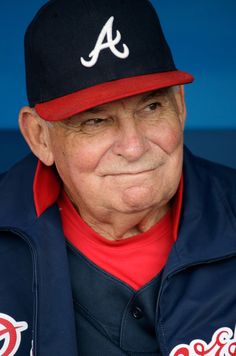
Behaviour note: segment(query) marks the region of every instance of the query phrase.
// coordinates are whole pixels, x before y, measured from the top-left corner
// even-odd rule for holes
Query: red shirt
[[[166,263],[170,251],[177,237],[179,221],[181,211],[183,187],[183,179],[181,178],[178,190],[173,200],[172,207],[160,221],[147,231],[132,237],[117,241],[110,241],[101,236],[89,227],[82,219],[71,202],[66,194],[61,188],[60,180],[53,168],[48,167],[44,165],[39,161],[36,172],[34,183],[34,197],[37,214],[41,215],[45,209],[57,201],[59,206],[62,220],[63,230],[67,240],[83,254],[100,268],[126,283],[134,289],[137,290],[154,278],[162,269]]]

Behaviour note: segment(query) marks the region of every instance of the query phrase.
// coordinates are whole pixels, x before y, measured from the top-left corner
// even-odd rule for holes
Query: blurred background
[[[151,0],[157,10],[168,42],[172,50],[177,68],[189,72],[195,76],[195,83],[186,86],[186,97],[188,113],[185,137],[185,142],[193,152],[204,157],[236,168],[236,145],[235,92],[236,72],[235,68],[236,60],[236,0],[200,0],[196,1],[182,0]],[[27,153],[28,149],[17,128],[18,110],[27,103],[25,85],[23,41],[25,28],[35,13],[46,0],[10,0],[0,2],[0,103],[0,172],[6,170]]]

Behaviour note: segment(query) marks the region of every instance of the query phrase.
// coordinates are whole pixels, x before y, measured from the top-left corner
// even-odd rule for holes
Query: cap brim
[[[59,121],[64,120],[74,115],[103,104],[149,91],[166,87],[190,83],[194,80],[193,76],[185,72],[176,70],[174,71],[150,74],[120,79],[96,85],[52,100],[42,103],[36,104],[35,109],[40,117],[47,121]]]

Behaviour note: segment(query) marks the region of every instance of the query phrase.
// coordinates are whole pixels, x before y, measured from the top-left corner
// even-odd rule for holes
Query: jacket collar
[[[165,275],[187,266],[219,259],[236,254],[236,189],[235,185],[236,179],[236,171],[230,168],[225,167],[194,156],[185,147],[184,164],[184,192],[182,214],[180,224],[178,239],[170,255],[165,271]]]

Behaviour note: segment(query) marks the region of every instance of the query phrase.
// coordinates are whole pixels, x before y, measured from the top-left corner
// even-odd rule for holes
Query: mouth
[[[156,162],[152,164],[144,163],[141,167],[141,165],[135,167],[135,166],[131,164],[126,166],[120,167],[118,166],[120,165],[112,165],[106,169],[105,169],[97,174],[101,177],[111,176],[112,177],[120,177],[124,176],[128,177],[145,175],[146,174],[151,173],[158,170],[165,164],[165,160],[159,160],[158,164],[157,162]]]
[[[152,172],[155,170],[156,170],[156,168],[153,168],[149,169],[134,171],[130,171],[118,172],[106,174],[106,175],[113,176],[135,176],[144,174]]]

